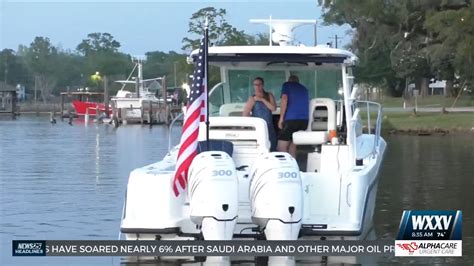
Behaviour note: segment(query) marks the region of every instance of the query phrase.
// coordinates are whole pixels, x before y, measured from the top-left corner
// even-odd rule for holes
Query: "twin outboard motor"
[[[250,170],[249,176],[251,176],[250,187],[250,198],[252,217],[252,221],[263,229],[267,240],[297,240],[300,229],[303,213],[303,196],[302,183],[299,168],[295,159],[287,153],[279,152],[271,152],[263,155],[257,159]]]
[[[200,226],[205,240],[232,240],[234,229],[237,220],[238,210],[238,180],[235,165],[232,159],[226,152],[218,151],[207,151],[198,154],[193,160],[189,170],[188,181],[188,193],[190,204],[190,217],[193,223]]]

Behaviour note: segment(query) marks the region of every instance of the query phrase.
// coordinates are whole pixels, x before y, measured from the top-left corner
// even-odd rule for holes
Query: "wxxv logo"
[[[444,256],[462,256],[462,212],[459,210],[427,210],[423,211],[419,210],[414,210],[410,211],[404,211],[401,219],[398,236],[395,242],[395,256],[431,256],[435,257]]]
[[[12,243],[12,256],[46,256],[46,243],[45,241],[23,240],[13,240]]]

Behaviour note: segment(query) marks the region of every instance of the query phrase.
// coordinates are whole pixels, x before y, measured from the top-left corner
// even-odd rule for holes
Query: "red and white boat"
[[[72,103],[78,116],[83,116],[87,114],[91,116],[96,116],[97,109],[97,107],[100,113],[105,113],[106,111],[105,104],[103,103],[91,102],[87,101],[73,100]],[[110,116],[112,113],[112,109],[110,106],[108,111]]]
[[[120,80],[114,81],[122,84],[122,88],[117,92],[116,96],[111,97],[110,101],[114,106],[116,110],[126,109],[126,111],[121,116],[129,122],[132,121],[140,121],[142,118],[142,106],[158,105],[161,103],[165,103],[165,101],[156,97],[156,89],[161,90],[164,85],[164,77],[160,77],[149,79],[143,79],[143,65],[144,59],[134,58],[135,66],[132,71],[127,80]],[[78,116],[84,116],[87,114],[90,116],[96,116],[97,110],[98,109],[100,113],[106,113],[104,101],[104,93],[98,92],[88,92],[86,88],[76,92],[68,93],[69,97],[70,95],[79,96],[79,99],[72,100],[72,103]],[[135,92],[124,90],[127,84],[135,85]],[[109,106],[108,111],[109,117],[113,115],[113,110],[111,106]],[[135,71],[138,68],[138,73],[134,80],[130,79]],[[157,88],[151,90],[151,86],[144,86],[147,85],[151,85],[152,81]],[[161,80],[161,84],[157,82]]]
[[[97,108],[99,111],[99,113],[105,113],[106,111],[105,105],[103,101],[104,93],[99,92],[77,91],[75,92],[64,93],[71,97],[73,97],[72,104],[75,110],[76,115],[80,116],[84,116],[87,114],[90,116],[97,116]],[[110,116],[112,113],[112,109],[109,105],[108,112]]]

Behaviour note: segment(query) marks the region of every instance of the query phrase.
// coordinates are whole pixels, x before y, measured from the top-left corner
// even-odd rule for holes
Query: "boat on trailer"
[[[357,60],[351,52],[326,46],[309,47],[279,43],[281,45],[210,47],[208,53],[209,64],[220,68],[221,82],[210,90],[209,101],[210,114],[209,135],[211,150],[205,150],[206,126],[202,122],[199,128],[200,152],[192,162],[188,175],[187,192],[175,197],[172,187],[179,146],[172,148],[161,161],[133,170],[129,177],[120,230],[127,240],[188,239],[225,240],[248,238],[273,240],[322,239],[335,240],[366,239],[372,228],[379,172],[386,146],[384,139],[380,136],[382,109],[378,103],[357,100],[357,89],[351,72]],[[271,152],[267,124],[263,119],[252,117],[242,117],[243,105],[253,91],[252,82],[256,76],[264,77],[266,90],[279,96],[281,87],[290,75],[298,75],[301,83],[307,87],[310,95],[308,129],[293,133],[293,142],[298,146],[296,159],[286,152]],[[193,62],[198,53],[194,50],[189,57]],[[274,114],[277,121],[279,114],[278,110]],[[289,36],[288,31],[280,36]]]

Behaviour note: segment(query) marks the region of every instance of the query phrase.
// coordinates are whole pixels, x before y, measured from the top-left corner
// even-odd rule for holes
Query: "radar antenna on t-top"
[[[270,40],[269,45],[272,46],[272,42],[278,43],[281,46],[286,46],[291,45],[294,40],[294,34],[293,30],[298,27],[304,25],[314,25],[314,38],[315,46],[317,43],[316,34],[317,20],[289,19],[272,19],[270,15],[270,19],[251,19],[250,21],[251,23],[264,24],[269,26],[270,30]]]

